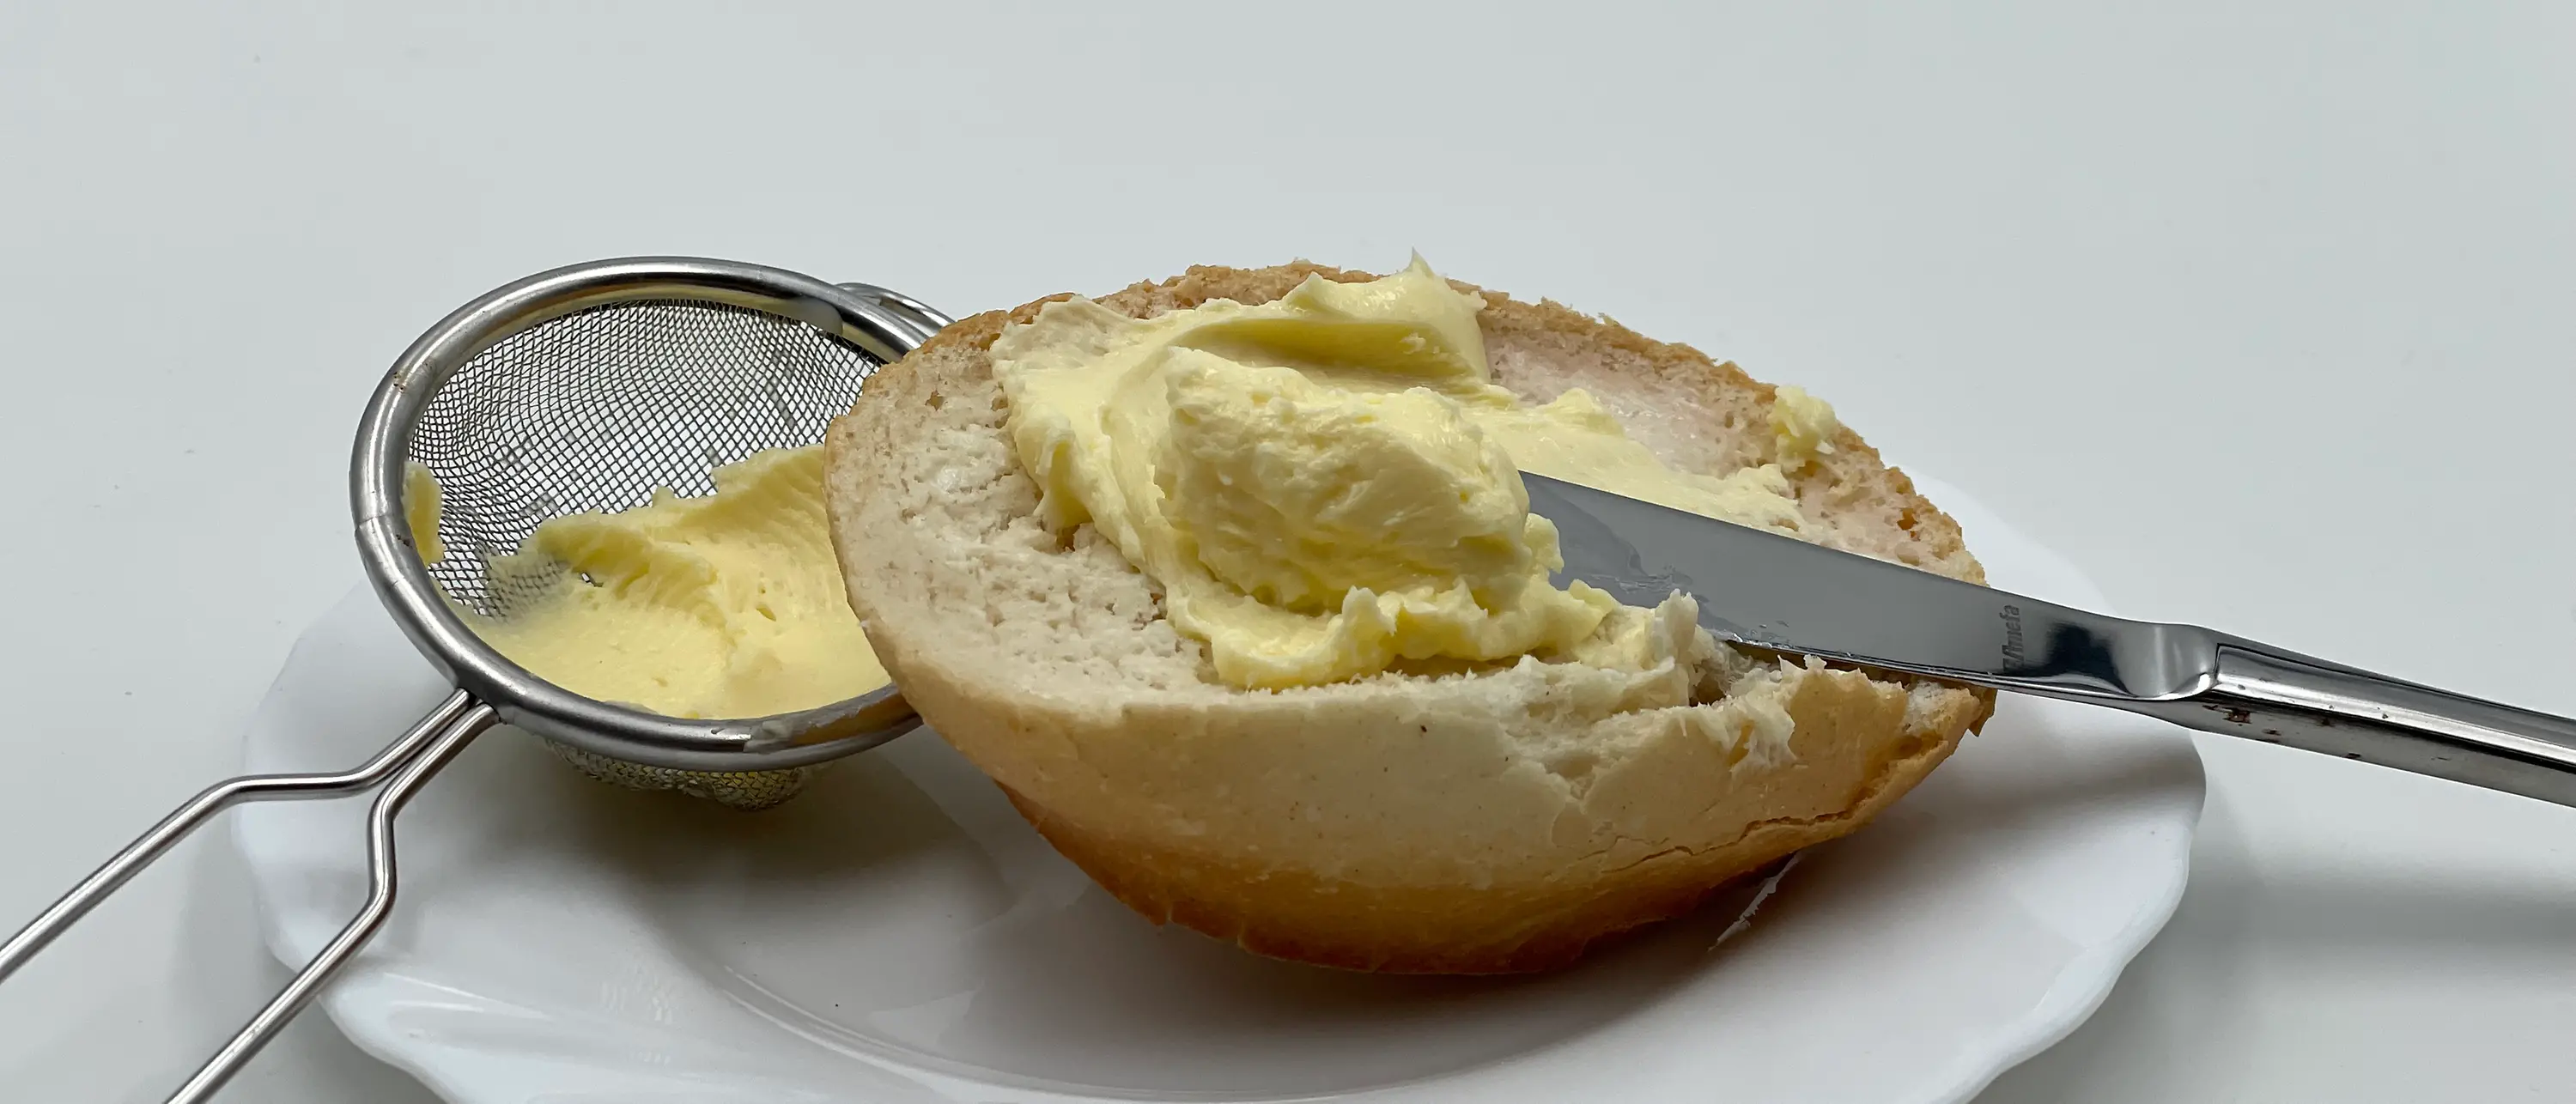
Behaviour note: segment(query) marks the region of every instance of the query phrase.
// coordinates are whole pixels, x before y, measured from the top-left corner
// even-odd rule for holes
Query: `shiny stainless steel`
[[[801,767],[865,750],[914,727],[918,720],[893,687],[816,709],[764,718],[700,720],[675,718],[592,700],[554,686],[510,663],[462,622],[429,575],[408,526],[400,497],[413,433],[440,387],[475,356],[510,336],[557,318],[614,304],[677,300],[709,302],[795,319],[851,344],[883,364],[897,360],[926,337],[922,315],[888,307],[877,298],[791,272],[736,262],[691,258],[637,258],[589,263],[547,272],[505,286],[461,308],[416,341],[390,371],[362,417],[352,469],[352,503],[361,558],[381,600],[422,653],[459,685],[496,706],[505,722],[605,759],[689,772],[751,772]]]
[[[2139,712],[2192,728],[2368,762],[2576,807],[2576,721],[2490,702],[2301,655],[2200,627],[2120,619],[2040,601],[1536,475],[1525,475],[1532,509],[1556,523],[1566,562],[1558,580],[1581,579],[1633,604],[1652,605],[1679,590],[1699,600],[1701,624],[1719,638],[1765,650]]]
[[[917,335],[917,340],[925,341],[938,331],[954,324],[953,318],[911,297],[874,285],[855,282],[842,282],[838,286],[875,303],[903,320]]]
[[[369,821],[369,867],[372,895],[352,922],[238,1033],[168,1099],[193,1104],[212,1095],[296,1012],[309,1002],[320,986],[382,923],[391,905],[396,884],[391,819],[426,779],[494,721],[494,713],[461,690],[451,694],[403,736],[356,768],[336,773],[238,776],[207,788],[124,848],[0,947],[0,981],[8,977],[84,915],[171,847],[225,808],[251,802],[329,798],[365,791],[391,780],[372,805]]]
[[[369,896],[356,916],[258,1012],[167,1099],[172,1104],[197,1104],[211,1097],[295,1015],[313,1000],[324,983],[381,927],[390,914],[397,889],[393,819],[418,789],[477,736],[498,722],[493,708],[476,702],[434,729],[434,737],[418,744],[371,806],[368,817]],[[466,697],[461,691],[447,700],[451,706]]]
[[[459,688],[409,731],[359,767],[333,774],[241,776],[210,787],[167,816],[0,946],[1,981],[195,828],[236,803],[340,796],[383,786],[368,816],[370,896],[353,920],[168,1100],[193,1104],[212,1095],[365,944],[390,914],[399,880],[391,824],[410,797],[481,732],[506,721],[539,735],[589,773],[628,784],[681,790],[744,807],[763,807],[789,796],[818,765],[880,744],[917,726],[919,720],[892,687],[815,709],[755,719],[683,720],[591,700],[549,684],[501,657],[464,624],[451,604],[472,596],[443,594],[417,550],[401,496],[416,430],[442,388],[485,353],[551,322],[631,307],[673,319],[692,311],[756,313],[767,337],[833,351],[834,360],[880,366],[895,361],[949,323],[948,317],[908,297],[869,284],[837,285],[763,266],[693,258],[630,258],[566,267],[509,284],[455,311],[411,345],[388,372],[361,419],[352,465],[351,498],[359,555],[374,590],[412,641]],[[572,373],[576,398],[585,387],[633,400],[638,380],[607,378],[615,337],[577,328],[570,354],[557,349],[547,363],[498,365],[504,373]],[[644,431],[628,435],[657,479],[705,476],[662,468],[741,459],[666,448]],[[798,419],[774,379],[747,390],[782,419]],[[791,348],[765,345],[749,356],[721,360],[781,370]],[[762,426],[746,439],[775,447],[782,423],[820,430],[807,418]],[[706,346],[664,343],[650,350],[664,361]],[[839,403],[856,400],[856,381],[843,373],[828,378],[849,384]],[[615,428],[648,430],[628,412]],[[514,480],[528,469],[506,463],[497,470]],[[571,507],[539,500],[546,516]],[[689,364],[702,377],[725,367]]]
[[[458,690],[403,736],[360,766],[347,771],[325,774],[240,776],[209,786],[124,848],[0,946],[0,981],[5,979],[166,850],[224,809],[250,802],[328,798],[372,788],[402,766],[473,705],[467,695]]]

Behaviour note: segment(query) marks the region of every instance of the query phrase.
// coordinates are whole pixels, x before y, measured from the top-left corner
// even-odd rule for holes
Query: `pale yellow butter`
[[[1839,429],[1839,423],[1830,405],[1799,387],[1785,384],[1777,388],[1768,419],[1774,432],[1776,451],[1784,465],[1792,470],[1802,467],[1816,456],[1833,454],[1831,439]]]
[[[540,586],[540,596],[497,616],[467,615],[469,626],[496,651],[542,679],[583,696],[683,718],[752,718],[828,705],[881,687],[889,681],[848,604],[831,543],[822,490],[822,447],[766,451],[712,472],[716,494],[691,498],[660,491],[649,505],[617,513],[568,515],[541,523],[522,550],[489,563],[494,579]],[[436,486],[423,475],[406,483],[406,505],[416,532],[435,530]]]
[[[1278,688],[1366,676],[1408,662],[1493,661],[1528,655],[1634,667],[1671,658],[1673,610],[1652,619],[1579,582],[1559,590],[1547,578],[1561,563],[1554,526],[1530,512],[1519,472],[1525,469],[1733,521],[1795,532],[1803,523],[1781,470],[1768,465],[1717,479],[1667,468],[1582,390],[1533,406],[1493,383],[1476,317],[1483,299],[1453,289],[1418,258],[1404,273],[1355,284],[1312,278],[1276,302],[1254,306],[1222,301],[1141,321],[1080,298],[1050,304],[1030,323],[1008,327],[991,349],[1015,448],[1042,492],[1041,515],[1058,530],[1089,522],[1162,587],[1173,626],[1207,644],[1219,678],[1241,686]]]
[[[407,527],[414,540],[415,548],[425,563],[435,564],[445,560],[447,551],[437,531],[442,502],[442,491],[429,469],[417,462],[408,462],[405,470],[404,503]]]

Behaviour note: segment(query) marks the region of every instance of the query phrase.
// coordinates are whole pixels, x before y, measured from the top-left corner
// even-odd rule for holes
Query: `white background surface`
[[[2192,621],[2538,708],[2576,713],[2570,415],[2576,384],[2576,6],[2168,4],[2116,17],[2045,4],[1728,11],[1681,5],[1282,6],[1234,15],[953,5],[380,7],[0,4],[0,518],[2,696],[12,703],[0,815],[0,925],[14,925],[172,804],[237,764],[237,727],[297,632],[353,580],[342,472],[358,405],[400,347],[449,308],[519,274],[600,255],[689,251],[889,284],[959,313],[1216,262],[1396,265],[1415,247],[1455,276],[1596,310],[1819,392],[1892,457],[1958,482],[2087,568],[2126,612]],[[2091,1025],[1991,1089],[1986,1101],[2557,1100],[2576,1093],[2576,812],[2211,737],[2209,810],[2183,909]],[[0,1096],[34,1101],[155,1099],[283,977],[255,942],[240,864],[212,833],[167,861],[0,992]],[[313,1017],[260,1059],[227,1100],[426,1100]]]

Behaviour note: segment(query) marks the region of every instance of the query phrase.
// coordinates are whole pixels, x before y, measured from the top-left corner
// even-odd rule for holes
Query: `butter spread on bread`
[[[1494,383],[1476,318],[1485,301],[1451,288],[1418,257],[1402,273],[1348,284],[1313,276],[1271,303],[1214,302],[1139,320],[1080,297],[1047,304],[1032,322],[1008,327],[993,345],[994,372],[1010,404],[1008,431],[1042,493],[1041,512],[1059,532],[1090,523],[1162,586],[1173,626],[1207,644],[1218,676],[1238,686],[1278,688],[1364,677],[1410,661],[1497,662],[1527,656],[1636,670],[1672,660],[1675,628],[1696,622],[1691,599],[1677,595],[1656,611],[1629,610],[1583,582],[1555,588],[1548,573],[1562,566],[1553,524],[1529,512],[1522,469],[1794,536],[1804,520],[1778,463],[1712,477],[1667,466],[1580,387],[1535,404]],[[1830,409],[1803,394],[1777,416],[1783,449],[1812,454],[1832,427]]]

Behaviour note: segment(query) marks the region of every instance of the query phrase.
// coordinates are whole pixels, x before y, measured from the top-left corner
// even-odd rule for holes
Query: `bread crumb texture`
[[[1171,628],[1154,584],[1089,527],[1051,533],[1004,427],[1006,405],[987,354],[1008,321],[1031,319],[1043,302],[963,320],[875,377],[829,435],[826,491],[846,590],[878,655],[930,727],[1001,785],[1031,824],[1108,890],[1154,922],[1176,922],[1266,955],[1351,969],[1440,973],[1518,972],[1563,966],[1599,940],[1687,911],[1710,892],[1790,852],[1855,830],[1920,780],[1992,711],[1991,693],[1738,655],[1674,624],[1671,661],[1639,672],[1533,660],[1415,671],[1275,691],[1239,689],[1216,680],[1204,647]],[[1496,382],[1537,403],[1581,386],[1669,465],[1713,475],[1781,463],[1816,542],[1983,583],[1955,525],[1848,428],[1804,414],[1774,419],[1775,389],[1683,345],[1661,343],[1550,302],[1531,304],[1453,281],[1488,304],[1478,317]],[[1345,282],[1374,276],[1301,263],[1254,270],[1206,267],[1099,299],[1140,319],[1218,299],[1268,303],[1312,275]]]

